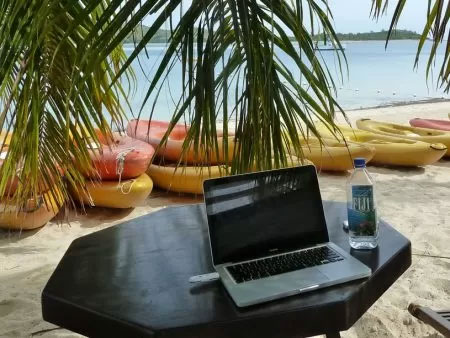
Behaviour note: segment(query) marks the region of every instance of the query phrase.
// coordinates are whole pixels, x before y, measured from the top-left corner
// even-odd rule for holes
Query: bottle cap
[[[354,161],[354,167],[357,168],[364,168],[366,167],[366,163],[365,158],[355,158]]]

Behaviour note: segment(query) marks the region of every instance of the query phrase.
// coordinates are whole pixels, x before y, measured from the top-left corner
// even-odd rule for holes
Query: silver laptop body
[[[302,166],[206,180],[204,184],[204,194],[213,264],[227,290],[237,306],[244,307],[341,283],[370,276],[370,269],[329,240],[315,166]]]

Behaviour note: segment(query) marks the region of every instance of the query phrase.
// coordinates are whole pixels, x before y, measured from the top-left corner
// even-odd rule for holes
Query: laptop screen
[[[240,261],[296,249],[306,246],[329,241],[315,167],[311,166],[297,167],[240,175],[208,180],[204,182],[204,194],[214,265]]]

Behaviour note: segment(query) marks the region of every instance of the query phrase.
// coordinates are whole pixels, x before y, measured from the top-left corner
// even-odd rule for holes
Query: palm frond
[[[192,125],[183,146],[213,157],[221,146],[228,150],[228,137],[218,138],[219,131],[226,137],[230,129],[236,134],[232,166],[233,173],[257,169],[265,169],[285,164],[288,148],[302,156],[300,141],[311,133],[318,136],[313,121],[317,119],[332,125],[334,115],[342,110],[335,100],[336,88],[332,74],[314,47],[310,32],[321,31],[336,45],[340,72],[345,68],[345,55],[333,29],[331,14],[326,0],[285,1],[255,0],[194,0],[187,6],[180,0],[129,0],[84,0],[72,1],[46,0],[40,1],[8,0],[1,3],[0,22],[0,96],[1,104],[0,127],[13,132],[7,156],[0,170],[0,194],[4,193],[11,177],[18,176],[20,185],[12,198],[21,202],[39,193],[39,185],[56,186],[67,196],[67,191],[60,178],[63,171],[69,184],[78,187],[84,183],[82,174],[90,165],[88,150],[92,142],[97,142],[95,127],[106,133],[110,133],[110,126],[121,126],[125,117],[121,103],[127,102],[127,94],[119,81],[125,77],[134,80],[130,66],[161,27],[169,22],[171,34],[166,51],[151,82],[139,116],[151,116],[155,105],[147,100],[154,94],[158,97],[162,85],[177,62],[181,62],[183,71],[182,80],[184,90],[173,113],[171,126],[182,120]],[[154,15],[154,22],[127,59],[120,47],[122,42],[148,14]],[[179,10],[183,13],[177,23],[171,17]],[[309,83],[307,88],[301,86],[302,81]]]
[[[119,82],[111,86],[111,82],[125,61],[125,56],[120,44],[92,71],[88,72],[84,60],[83,46],[86,38],[96,26],[97,20],[110,5],[109,1],[99,1],[93,6],[86,1],[70,1],[48,0],[41,1],[7,0],[2,2],[0,16],[0,128],[12,132],[11,142],[1,148],[7,155],[0,169],[0,196],[8,195],[8,183],[16,177],[19,183],[15,193],[7,197],[20,205],[37,196],[48,188],[55,197],[61,191],[66,198],[69,193],[62,179],[63,174],[71,185],[82,187],[85,180],[80,172],[91,166],[88,151],[91,143],[98,141],[94,128],[98,128],[105,133],[110,133],[110,125],[121,125],[125,114],[119,100],[127,95]],[[126,74],[133,80],[133,75],[130,68]],[[101,34],[102,28],[95,34]],[[89,15],[84,15],[89,8]]]
[[[344,53],[333,27],[328,6],[326,0],[316,0],[285,2],[246,0],[241,1],[223,0],[194,0],[184,11],[178,23],[173,27],[166,51],[150,84],[139,117],[154,115],[149,99],[153,95],[158,97],[161,84],[170,72],[175,62],[180,62],[183,70],[182,79],[184,90],[179,99],[171,121],[172,126],[181,121],[187,121],[191,126],[184,144],[185,150],[192,146],[199,152],[214,155],[221,146],[228,150],[228,137],[218,139],[216,126],[220,125],[221,132],[226,136],[229,129],[234,129],[236,144],[232,167],[232,172],[244,172],[253,168],[264,169],[285,164],[288,142],[301,155],[300,138],[306,137],[307,130],[318,136],[313,120],[317,119],[327,123],[332,123],[334,115],[342,110],[335,100],[336,88],[331,72],[322,61],[320,55],[315,49],[311,34],[314,29],[322,31],[337,46],[337,56],[341,73],[346,62]],[[111,20],[111,26],[88,43],[97,48],[96,53],[100,60],[113,50],[118,42],[133,31],[133,27],[149,13],[153,13],[156,18],[117,76],[117,80],[144,49],[146,45],[167,20],[181,7],[182,1],[148,1],[134,7],[129,2],[120,9],[120,16],[125,24]],[[307,81],[309,88],[304,88],[299,84]],[[107,22],[101,16],[98,21]],[[116,30],[114,37],[109,34]]]

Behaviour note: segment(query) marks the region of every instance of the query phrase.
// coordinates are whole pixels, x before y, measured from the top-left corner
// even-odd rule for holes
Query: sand
[[[450,215],[450,161],[443,160],[426,168],[398,169],[379,167],[368,167],[377,183],[378,210],[383,218],[412,241],[413,264],[401,277],[357,322],[350,330],[342,333],[342,337],[441,337],[432,328],[416,320],[406,310],[409,303],[414,302],[437,309],[450,308]],[[73,212],[68,213],[70,224],[53,222],[38,230],[20,233],[0,231],[0,337],[75,337],[79,336],[42,320],[40,301],[42,289],[71,242],[78,237],[157,210],[167,205],[193,203],[201,201],[185,196],[179,196],[157,191],[143,205],[131,210],[113,210],[98,208],[88,210],[86,215],[77,215]],[[446,119],[450,108],[450,102],[428,104],[420,104],[392,107],[349,111],[348,116],[352,120],[362,117],[405,123],[411,118],[419,116]],[[319,178],[323,199],[344,201],[347,175],[321,173]]]

